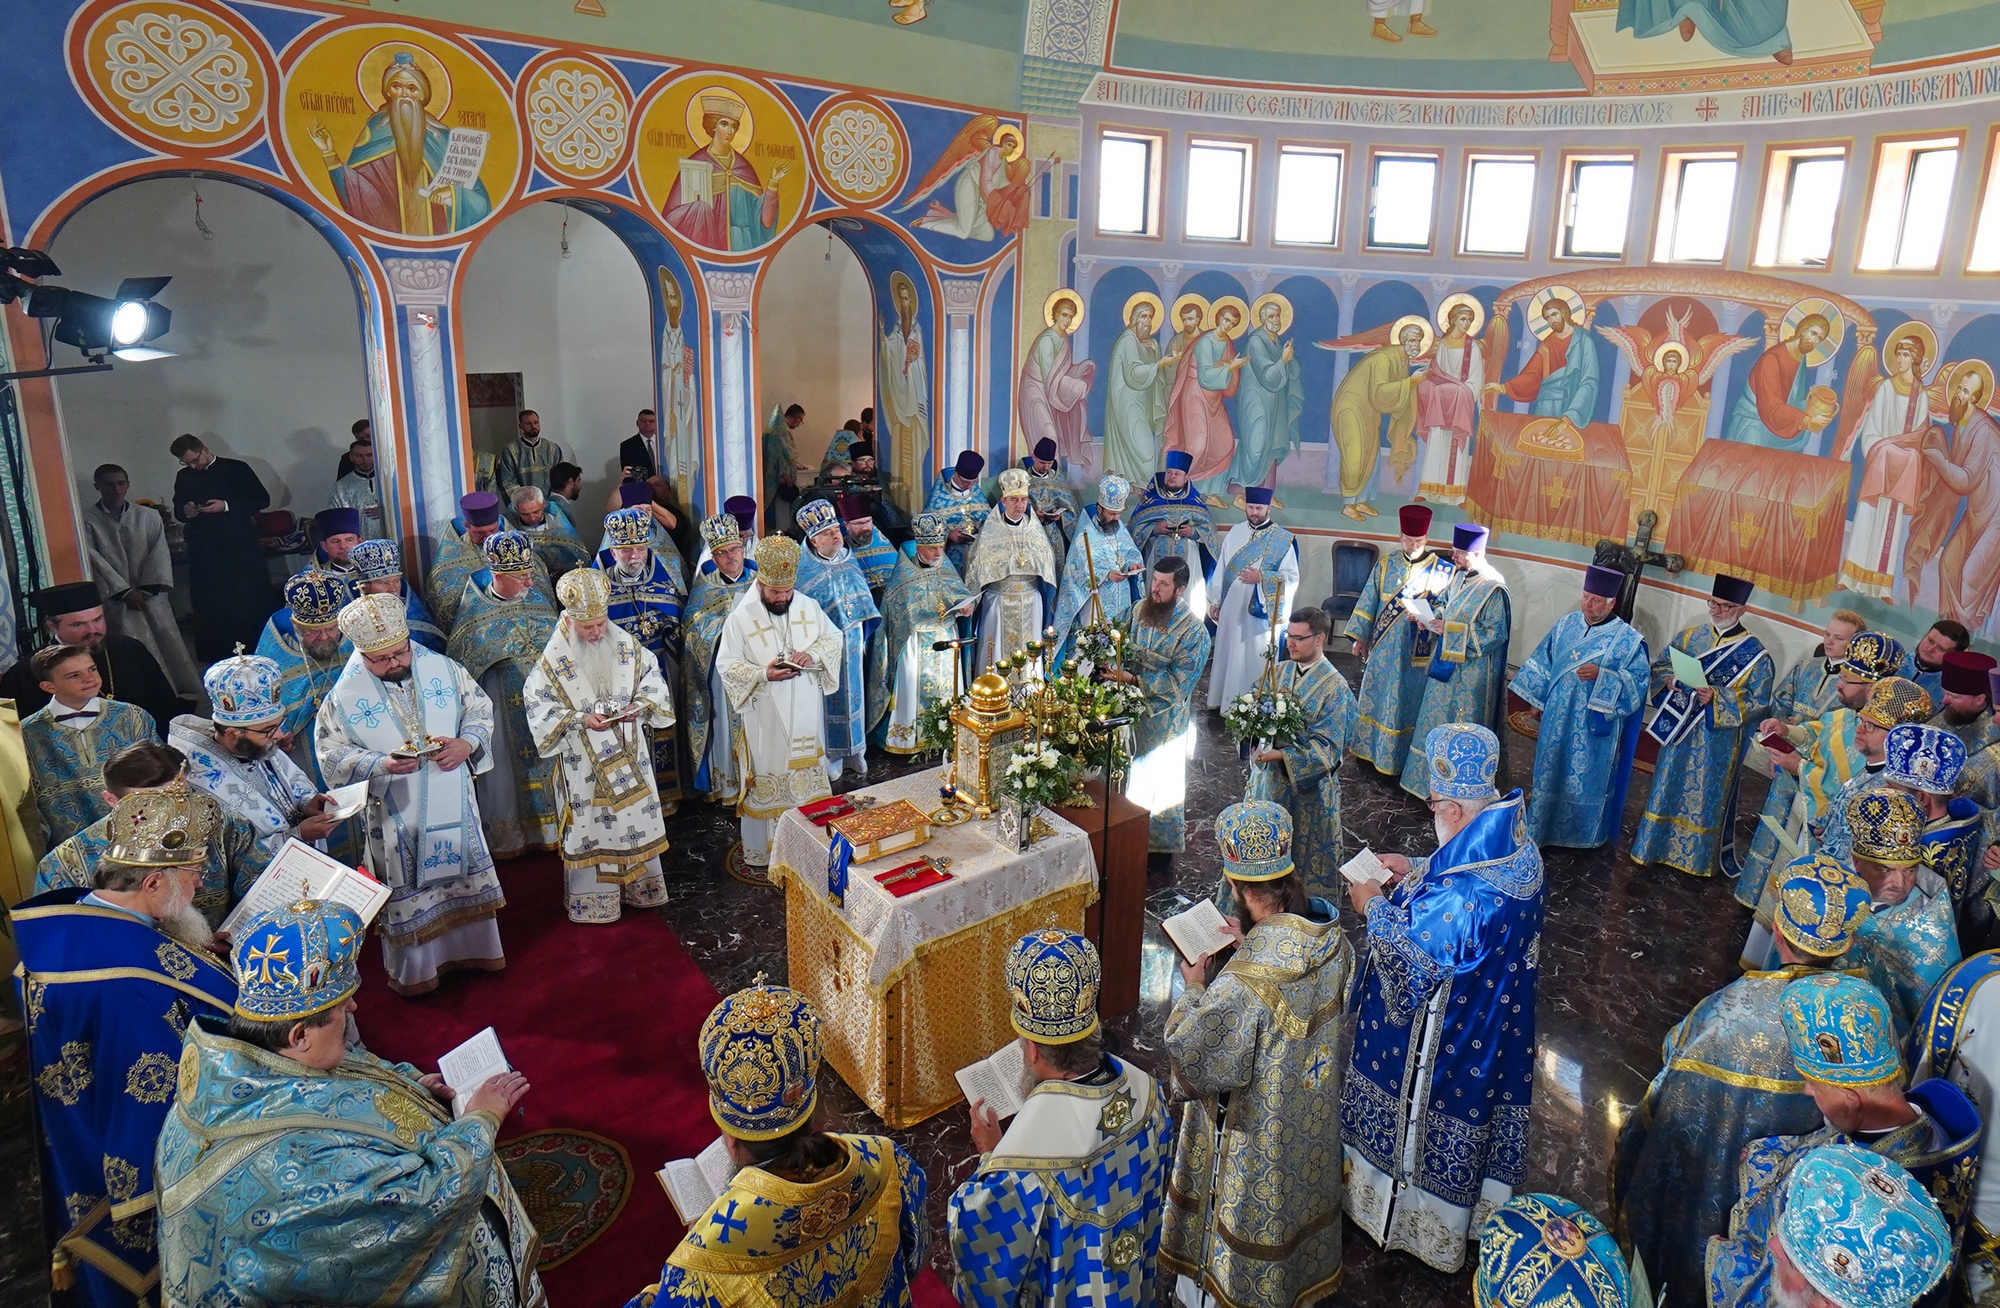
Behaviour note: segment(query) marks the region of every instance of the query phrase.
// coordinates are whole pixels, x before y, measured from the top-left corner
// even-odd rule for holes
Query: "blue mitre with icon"
[[[203,677],[204,689],[212,704],[211,721],[224,726],[256,726],[283,718],[285,711],[280,695],[283,674],[275,661],[259,655],[244,654],[239,643],[234,655],[212,665]]]
[[[1967,759],[1967,750],[1962,740],[1948,730],[1925,724],[1903,723],[1892,728],[1887,737],[1884,776],[1889,782],[1928,794],[1952,795]]]
[[[1530,1193],[1516,1196],[1494,1212],[1479,1232],[1479,1262],[1473,1285],[1475,1308],[1650,1308],[1650,1294],[1635,1294],[1635,1279],[1642,1288],[1645,1277],[1630,1274],[1614,1237],[1594,1215],[1562,1196]]]
[[[357,578],[362,582],[389,580],[402,580],[400,550],[396,542],[384,539],[372,539],[359,542],[350,552],[349,559]]]
[[[1010,951],[1005,964],[1006,981],[1011,998],[1010,1022],[1017,1033],[1040,1044],[1062,1044],[1084,1039],[1098,1029],[1097,1003],[1101,982],[1101,963],[1095,946],[1081,934],[1051,927],[1022,937]]]
[[[315,569],[308,569],[287,579],[283,588],[283,598],[295,626],[301,625],[322,627],[335,625],[341,607],[352,598],[348,585],[342,580]]]
[[[1234,881],[1249,882],[1273,881],[1292,873],[1294,867],[1291,847],[1293,834],[1290,815],[1283,807],[1272,801],[1256,800],[1234,804],[1223,810],[1216,820],[1215,837],[1223,857],[1225,875]]]
[[[518,574],[535,572],[536,557],[531,539],[524,533],[516,531],[504,531],[487,538],[482,548],[489,567],[495,574]]]
[[[709,1085],[711,1115],[725,1132],[740,1139],[760,1140],[781,1137],[809,1121],[817,1103],[817,1079],[823,1052],[821,1020],[811,1001],[789,988],[762,984],[761,974],[755,984],[725,997],[704,1022],[698,1036],[699,1059]]]
[[[274,909],[255,918],[241,933],[233,950],[238,983],[235,1011],[243,1017],[266,1021],[298,1021],[316,1016],[346,1002],[359,988],[357,960],[365,928],[358,916],[343,904],[306,899]]]
[[[1893,1022],[1882,994],[1869,981],[1837,972],[1823,972],[1801,977],[1784,987],[1780,1003],[1792,1058],[1800,1075],[1811,1081],[1852,1088],[1884,1084],[1901,1079],[1904,1071]]]
[[[607,546],[611,548],[642,546],[650,545],[654,519],[646,509],[637,507],[619,509],[606,515],[604,522]]]
[[[1950,1231],[1934,1200],[1902,1164],[1849,1143],[1816,1147],[1796,1164],[1786,1184],[1784,1207],[1776,1231],[1791,1262],[1815,1291],[1842,1308],[1909,1308],[1950,1271],[1954,1253]]]
[[[1425,740],[1429,766],[1429,790],[1431,799],[1497,799],[1495,784],[1500,758],[1499,740],[1489,728],[1477,724],[1446,724],[1433,729]]]

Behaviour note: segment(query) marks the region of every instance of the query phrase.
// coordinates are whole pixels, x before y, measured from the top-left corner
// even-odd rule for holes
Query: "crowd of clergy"
[[[165,613],[154,513],[125,532],[124,473],[100,468],[92,581],[41,592],[45,644],[11,673],[46,849],[33,898],[14,908],[55,1286],[83,1304],[542,1303],[536,1230],[494,1154],[497,1130],[529,1086],[511,1071],[469,1090],[368,1053],[355,1015],[361,938],[378,933],[389,988],[404,996],[506,965],[496,861],[539,850],[560,856],[567,918],[585,928],[665,903],[669,819],[683,804],[727,805],[741,824],[728,872],[767,886],[776,822],[879,756],[919,753],[921,712],[1027,648],[1139,689],[1126,786],[1161,857],[1187,849],[1186,788],[1203,676],[1208,710],[1283,698],[1303,711],[1301,732],[1247,746],[1244,796],[1212,817],[1228,948],[1180,961],[1161,1082],[1109,1049],[1096,1012],[1101,963],[1089,939],[1052,927],[1020,939],[1004,962],[1026,1098],[1010,1123],[969,1105],[977,1162],[948,1205],[960,1303],[1292,1308],[1338,1295],[1345,1219],[1378,1245],[1448,1273],[1472,1264],[1477,1304],[1593,1308],[1646,1304],[1861,1308],[2000,1301],[2000,1181],[1978,1168],[2000,1057],[2000,925],[2000,742],[1995,661],[1942,621],[1912,651],[1843,610],[1784,678],[1744,619],[1750,583],[1718,576],[1707,615],[1655,656],[1629,621],[1633,577],[1592,564],[1575,605],[1509,676],[1511,597],[1475,523],[1432,545],[1430,509],[1410,504],[1342,630],[1363,668],[1358,689],[1326,657],[1333,617],[1298,601],[1301,555],[1270,488],[1246,487],[1225,531],[1180,451],[1142,488],[1113,473],[1081,491],[1046,440],[989,481],[979,454],[963,453],[907,517],[884,494],[866,428],[844,431],[812,483],[690,523],[654,470],[646,425],[620,452],[626,475],[600,519],[577,504],[577,468],[524,412],[519,437],[434,539],[422,586],[385,532],[365,440],[316,525],[315,554],[253,636],[220,653],[202,629],[204,715],[184,710],[193,665]],[[821,1017],[800,993],[760,983],[727,996],[700,1029],[698,1057],[736,1174],[633,1305],[906,1305],[927,1258],[926,1173],[890,1138],[820,1130]],[[1608,1225],[1564,1197],[1526,1193],[1546,848],[1617,842],[1628,780],[1643,756],[1653,775],[1629,857],[1695,876],[1727,875],[1746,911],[1742,974],[1668,1032],[1660,1074],[1621,1123]],[[1436,848],[1342,868],[1341,773],[1350,757],[1429,804]],[[222,931],[223,919],[291,840],[365,865],[390,893],[372,924],[334,901],[291,899]],[[1510,689],[1535,740],[1532,785],[1501,795],[1499,728]],[[1737,793],[1753,749],[1774,768],[1754,842],[1737,857]],[[196,490],[175,511],[225,516],[231,494]],[[1083,637],[1109,623],[1124,633],[1116,659]],[[219,462],[199,442],[175,452],[198,474]],[[331,792],[359,785],[367,800],[350,816]],[[1358,947],[1341,928],[1343,896],[1362,924]]]

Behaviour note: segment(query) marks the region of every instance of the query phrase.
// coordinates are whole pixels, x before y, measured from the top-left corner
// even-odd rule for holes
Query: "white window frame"
[[[1100,155],[1097,194],[1093,196],[1094,222],[1099,235],[1136,239],[1159,239],[1166,139],[1163,133],[1105,125],[1099,129],[1098,138]],[[1144,227],[1139,231],[1104,227],[1102,214],[1103,174],[1101,159],[1102,143],[1107,140],[1134,141],[1148,146],[1147,192],[1143,199]]]
[[[1608,151],[1566,151],[1562,157],[1560,197],[1553,239],[1552,260],[1609,264],[1624,262],[1628,258],[1632,242],[1632,204],[1637,198],[1637,154],[1632,152]],[[1574,224],[1578,182],[1583,168],[1591,166],[1623,166],[1634,183],[1628,193],[1623,237],[1616,253],[1580,253],[1571,251],[1570,244]]]
[[[1438,220],[1438,193],[1442,177],[1443,151],[1434,149],[1376,147],[1370,151],[1367,179],[1366,210],[1364,217],[1363,244],[1365,249],[1401,253],[1430,253],[1435,251]],[[1374,224],[1379,166],[1384,160],[1420,160],[1432,164],[1432,184],[1430,198],[1430,219],[1425,241],[1422,245],[1380,242],[1375,239]]]
[[[1902,248],[1907,234],[1911,185],[1921,157],[1944,150],[1952,153],[1952,188],[1956,187],[1958,172],[1964,161],[1963,132],[1910,137],[1878,139],[1868,193],[1869,203],[1856,263],[1857,271],[1923,275],[1935,274],[1942,264],[1945,233],[1941,231],[1936,254],[1928,263],[1910,264],[1902,261]]]
[[[1971,275],[1992,275],[2000,272],[2000,165],[2000,130],[2000,126],[1995,126],[1988,134],[1984,172],[1978,193],[1979,198],[1967,246],[1966,272]]]
[[[1460,211],[1459,235],[1457,251],[1460,256],[1482,258],[1527,258],[1533,242],[1533,226],[1540,179],[1539,171],[1540,155],[1537,151],[1468,150],[1466,154]],[[1525,164],[1532,169],[1528,202],[1529,208],[1520,250],[1476,250],[1470,247],[1471,221],[1475,191],[1474,180],[1477,166],[1482,163],[1502,163]]]
[[[1280,141],[1277,146],[1277,160],[1272,193],[1272,245],[1306,249],[1337,250],[1341,248],[1342,221],[1345,215],[1343,192],[1349,181],[1348,150],[1346,146],[1330,146]],[[1283,163],[1288,156],[1330,157],[1334,159],[1337,175],[1332,197],[1333,209],[1331,228],[1332,236],[1329,242],[1284,240],[1277,237],[1277,224],[1283,190]]]
[[[1732,242],[1735,207],[1743,179],[1742,150],[1733,147],[1725,149],[1687,149],[1667,150],[1663,155],[1652,261],[1656,263],[1719,267],[1727,264]],[[1730,195],[1729,215],[1725,223],[1725,238],[1722,253],[1713,259],[1674,256],[1673,251],[1680,214],[1680,199],[1684,186],[1685,170],[1689,164],[1728,162],[1735,165],[1735,176]]]
[[[1190,136],[1186,142],[1183,158],[1184,176],[1190,181],[1182,198],[1182,232],[1185,239],[1210,244],[1245,244],[1250,240],[1251,198],[1255,176],[1255,142],[1247,139],[1210,136]],[[1193,152],[1198,149],[1240,153],[1242,163],[1240,179],[1236,234],[1232,236],[1197,235],[1188,230],[1188,207],[1192,196]]]
[[[1790,206],[1794,173],[1800,162],[1838,158],[1843,164],[1842,183],[1844,192],[1851,152],[1848,142],[1808,142],[1769,147],[1760,187],[1760,198],[1752,267],[1831,270],[1840,241],[1839,205],[1835,206],[1825,263],[1798,260],[1786,261],[1779,259],[1783,233]]]

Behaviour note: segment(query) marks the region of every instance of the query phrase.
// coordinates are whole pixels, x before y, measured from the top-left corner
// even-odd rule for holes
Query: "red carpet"
[[[669,1159],[693,1155],[717,1136],[695,1050],[699,1026],[720,998],[656,912],[630,910],[617,925],[579,926],[568,922],[563,911],[559,863],[546,855],[502,866],[508,902],[499,919],[509,965],[502,973],[449,975],[436,993],[410,1000],[389,991],[374,941],[368,947],[357,1019],[369,1048],[380,1056],[434,1071],[437,1057],[491,1024],[512,1064],[529,1078],[531,1090],[501,1131],[502,1142],[550,1129],[593,1133],[622,1145],[631,1162],[629,1197],[606,1229],[567,1261],[542,1272],[553,1308],[616,1306],[653,1281],[684,1230],[653,1172]],[[943,1283],[927,1272],[915,1288],[918,1308],[947,1308],[954,1303]]]

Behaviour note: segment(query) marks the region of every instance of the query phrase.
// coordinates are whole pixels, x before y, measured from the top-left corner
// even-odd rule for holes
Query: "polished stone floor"
[[[1614,1134],[1658,1068],[1661,1037],[1695,1002],[1730,979],[1747,916],[1732,900],[1729,883],[1632,865],[1622,852],[1549,851],[1538,1024],[1539,1049],[1528,1186],[1570,1196],[1603,1215]],[[787,974],[782,902],[777,892],[745,886],[722,873],[723,857],[736,836],[733,816],[703,807],[674,819],[675,853],[667,859],[671,903],[661,911],[719,992],[745,986],[760,970],[779,980]],[[1178,982],[1159,921],[1213,891],[1221,864],[1209,832],[1215,813],[1241,796],[1244,769],[1213,713],[1201,718],[1201,750],[1189,776],[1189,851],[1150,870],[1142,1007],[1111,1025],[1113,1048],[1157,1075],[1166,1072],[1159,1037]],[[46,1262],[38,1238],[25,1077],[0,1040],[0,1307],[44,1302]],[[1384,1253],[1349,1226],[1345,1284],[1331,1302],[1359,1306],[1470,1304],[1469,1271],[1441,1276],[1406,1255]],[[1341,788],[1348,847],[1423,854],[1434,845],[1424,804],[1351,759]],[[944,1200],[976,1160],[962,1106],[896,1135],[927,1169],[931,1183],[932,1264],[949,1279]],[[880,1130],[879,1123],[831,1073],[825,1098],[835,1129]],[[1503,785],[1524,785],[1531,771],[1533,742],[1509,734]],[[1635,775],[1618,848],[1629,843],[1650,778]],[[864,784],[886,780],[908,767],[878,760]],[[1765,784],[1753,776],[1746,785],[1745,806],[1754,816]],[[1335,657],[1352,681],[1358,677],[1352,659]],[[1343,909],[1349,933],[1359,934],[1359,918]],[[629,1287],[603,1297],[617,1303]]]

